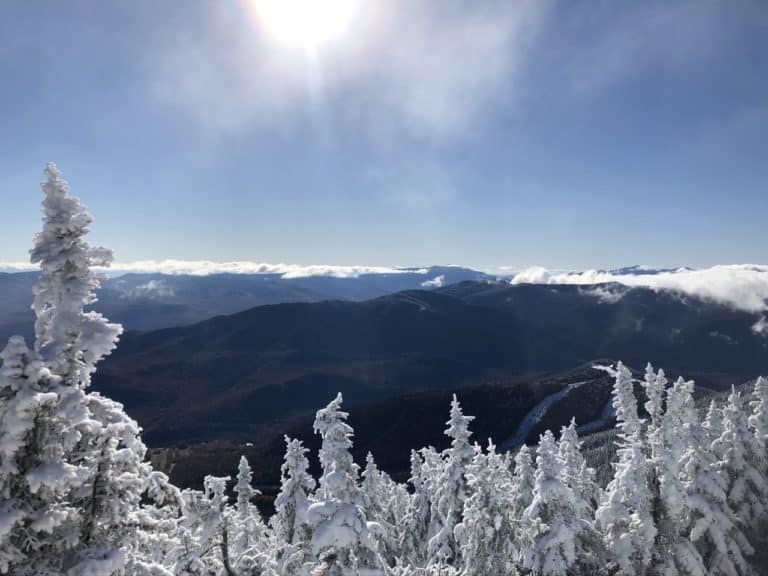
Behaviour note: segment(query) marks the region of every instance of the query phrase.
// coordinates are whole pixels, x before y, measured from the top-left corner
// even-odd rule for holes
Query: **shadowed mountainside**
[[[508,386],[540,374],[566,370],[600,357],[620,358],[630,365],[642,366],[651,358],[670,373],[697,378],[702,385],[721,386],[764,371],[768,365],[765,339],[752,331],[753,316],[727,307],[672,293],[607,285],[596,287],[521,285],[467,282],[434,291],[408,291],[362,302],[331,301],[258,307],[235,315],[218,317],[191,326],[125,335],[115,353],[103,363],[94,381],[97,389],[125,403],[128,410],[144,426],[149,444],[164,445],[224,438],[244,441],[285,426],[322,405],[339,390],[344,393],[348,407],[424,390],[454,389],[482,385]]]

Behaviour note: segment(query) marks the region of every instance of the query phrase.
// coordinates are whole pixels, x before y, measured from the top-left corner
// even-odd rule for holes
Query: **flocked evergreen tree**
[[[411,465],[410,483],[413,490],[403,522],[403,528],[400,538],[400,548],[406,562],[413,566],[421,567],[425,565],[427,557],[427,544],[430,538],[431,498],[432,493],[429,489],[431,482],[430,472],[424,456],[416,450],[412,450],[410,459]]]
[[[682,526],[684,538],[680,538],[673,549],[667,552],[676,562],[679,573],[692,575],[705,574],[721,574],[729,576],[745,575],[749,573],[749,565],[744,556],[753,553],[752,548],[738,526],[736,517],[727,500],[728,479],[721,471],[716,457],[708,445],[708,430],[700,425],[693,399],[693,382],[679,379],[673,389],[684,398],[681,403],[683,408],[682,420],[692,440],[682,458],[682,475],[687,507],[686,523]]]
[[[468,477],[469,494],[464,507],[463,520],[456,530],[461,544],[464,567],[462,574],[469,576],[507,576],[515,572],[516,551],[515,546],[515,520],[511,514],[511,475],[501,455],[497,453],[495,445],[489,440],[486,453],[478,452],[469,468]]]
[[[363,498],[357,483],[358,467],[354,462],[351,454],[353,429],[345,422],[349,414],[341,410],[342,397],[340,393],[327,407],[318,411],[314,423],[314,431],[322,437],[320,456],[322,472],[316,497],[317,501],[310,506],[308,512],[308,522],[312,529],[311,546],[312,553],[317,560],[315,571],[329,576],[352,574],[362,568],[380,567],[377,551],[377,539],[382,531],[380,526],[367,520],[363,506]]]
[[[616,369],[613,400],[619,431],[618,461],[615,465],[614,474],[596,514],[597,523],[604,535],[605,542],[622,574],[632,576],[645,574],[652,560],[656,530],[652,514],[652,496],[648,484],[648,472],[641,423],[638,413],[631,372],[620,362]]]
[[[593,571],[598,563],[598,558],[590,545],[589,527],[581,516],[580,505],[575,494],[563,480],[563,466],[558,454],[556,442],[551,432],[547,430],[540,438],[537,451],[535,480],[532,501],[523,513],[522,565],[536,575],[549,576],[562,576]]]
[[[467,468],[471,463],[475,452],[469,441],[471,434],[468,426],[475,417],[464,415],[458,400],[454,394],[451,405],[450,416],[445,433],[451,440],[451,447],[445,451],[444,459],[445,463],[437,483],[432,512],[432,522],[435,532],[428,545],[428,564],[448,563],[457,567],[461,567],[461,551],[453,530],[462,520],[464,503],[467,497]]]
[[[42,231],[36,236],[30,260],[40,266],[41,274],[34,290],[35,332],[35,352],[23,351],[19,340],[14,340],[8,353],[17,357],[9,362],[8,369],[15,365],[17,387],[3,399],[3,441],[14,444],[13,456],[2,464],[14,472],[7,506],[15,510],[13,523],[5,537],[23,546],[14,545],[16,560],[9,564],[9,571],[18,574],[48,574],[123,571],[141,559],[141,502],[151,470],[143,461],[146,449],[140,439],[138,425],[125,414],[120,405],[87,390],[97,363],[114,348],[121,329],[97,313],[83,310],[94,301],[99,278],[90,267],[109,265],[112,253],[102,248],[91,247],[85,240],[92,219],[78,199],[69,195],[69,187],[52,163],[45,170]],[[28,421],[32,415],[31,423],[21,435],[7,426],[15,418]],[[26,408],[20,411],[18,402],[24,400]],[[17,413],[10,416],[9,407]]]
[[[765,475],[768,474],[768,379],[761,376],[756,381],[753,392],[753,397],[749,404],[751,410],[748,420],[749,427],[756,439],[756,447],[758,454],[758,463],[760,471]]]
[[[281,469],[281,488],[275,500],[275,513],[270,520],[270,524],[275,542],[275,553],[280,574],[290,574],[297,573],[308,558],[311,535],[307,515],[316,481],[308,473],[309,463],[305,455],[308,450],[304,448],[301,441],[285,436],[286,452]]]
[[[723,433],[712,445],[712,449],[722,462],[722,470],[728,481],[728,502],[747,531],[755,531],[766,514],[766,500],[768,496],[768,481],[758,468],[762,460],[761,449],[757,438],[750,432],[747,413],[740,393],[734,387],[723,409]]]

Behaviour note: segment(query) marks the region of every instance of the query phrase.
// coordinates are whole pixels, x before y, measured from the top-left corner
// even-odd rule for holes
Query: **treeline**
[[[98,362],[114,348],[122,329],[88,308],[100,280],[91,267],[109,265],[111,254],[84,241],[91,219],[53,165],[47,166],[44,186],[43,229],[36,237],[30,258],[42,268],[32,304],[37,316],[33,349],[20,337],[11,337],[0,358],[0,573],[17,575],[134,576],[237,575],[301,576],[368,574],[444,576],[621,574],[628,575],[750,575],[756,546],[761,545],[768,498],[768,379],[758,378],[748,399],[734,389],[724,404],[713,402],[702,419],[693,401],[693,382],[680,379],[670,384],[662,371],[648,366],[642,382],[646,418],[641,418],[632,375],[622,363],[612,368],[617,429],[617,450],[610,482],[603,488],[583,456],[575,421],[555,435],[546,431],[534,451],[524,446],[515,454],[500,454],[490,440],[484,447],[471,441],[471,421],[454,397],[445,429],[451,447],[439,452],[430,446],[411,453],[411,476],[407,485],[394,482],[369,455],[362,472],[351,456],[353,434],[339,396],[315,415],[314,430],[321,438],[319,479],[310,476],[307,452],[300,441],[288,438],[274,515],[266,522],[252,502],[255,495],[249,463],[242,457],[235,479],[207,476],[203,491],[180,490],[148,463],[138,427],[117,403],[87,389]],[[234,485],[232,502],[227,488]]]

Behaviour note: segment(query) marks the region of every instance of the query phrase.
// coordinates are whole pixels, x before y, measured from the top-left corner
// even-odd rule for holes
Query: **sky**
[[[275,21],[261,0],[104,2],[4,0],[0,2],[0,261],[24,261],[39,223],[40,183],[45,162],[54,161],[95,217],[92,240],[113,249],[118,261],[162,259],[382,266],[459,264],[481,268],[604,268],[635,264],[704,267],[722,263],[768,263],[768,3],[763,1],[581,2],[554,1],[294,0],[288,23]],[[336,15],[329,32],[315,27]]]

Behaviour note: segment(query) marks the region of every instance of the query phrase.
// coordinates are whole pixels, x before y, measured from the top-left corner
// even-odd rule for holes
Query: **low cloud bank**
[[[339,278],[355,278],[367,274],[396,274],[408,272],[417,273],[427,273],[424,269],[410,270],[386,267],[368,266],[306,265],[295,265],[280,263],[276,264],[241,261],[226,262],[175,260],[168,259],[159,261],[151,260],[131,262],[117,262],[109,269],[113,272],[135,272],[173,274],[204,275],[223,273],[242,274],[274,274],[286,279],[320,276]]]
[[[744,265],[720,265],[698,270],[684,268],[674,271],[665,271],[654,274],[625,274],[594,270],[581,272],[563,271],[551,271],[541,267],[534,267],[518,272],[510,282],[517,284],[529,283],[536,284],[563,284],[586,285],[610,283],[617,283],[631,287],[644,287],[671,290],[725,304],[741,310],[756,313],[768,311],[768,265],[742,264]]]
[[[306,265],[296,265],[280,263],[276,264],[245,261],[218,262],[205,260],[188,260],[167,259],[163,260],[147,260],[128,262],[115,262],[107,269],[101,269],[111,274],[120,273],[153,273],[173,275],[187,275],[204,276],[212,274],[274,274],[286,279],[321,276],[340,278],[356,278],[362,275],[375,274],[428,274],[427,268],[397,268],[378,266]],[[35,265],[25,262],[0,262],[0,271],[9,272],[33,271],[39,269]]]

